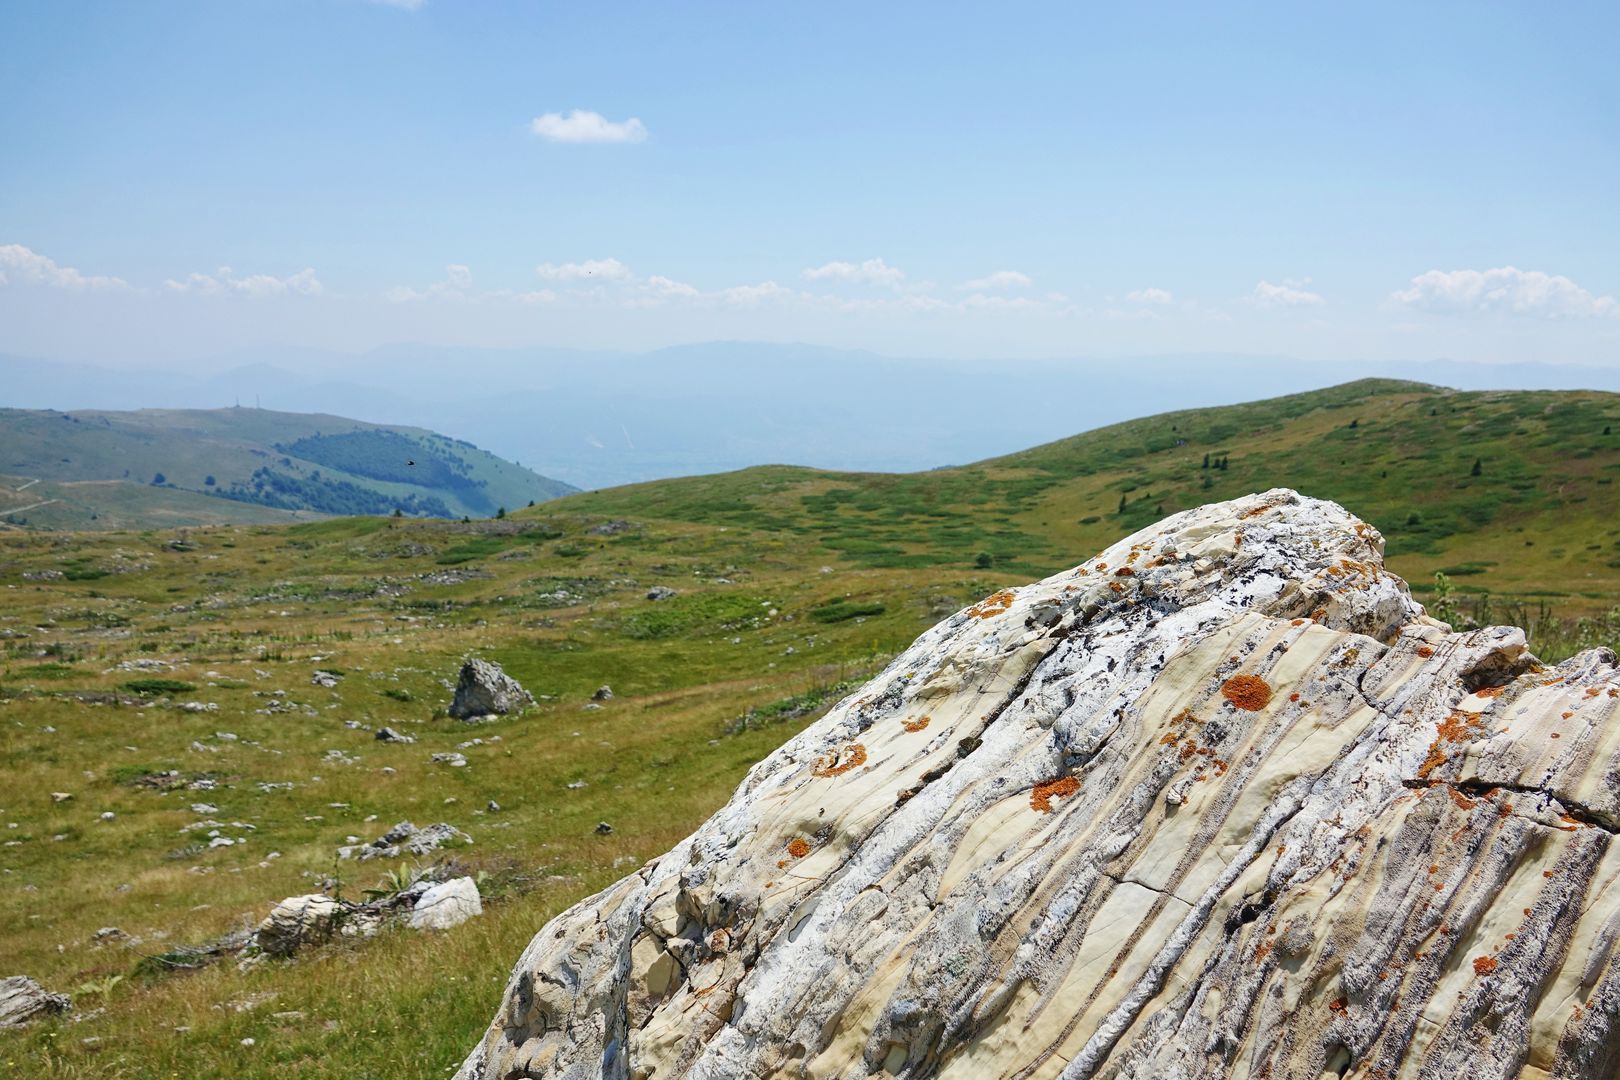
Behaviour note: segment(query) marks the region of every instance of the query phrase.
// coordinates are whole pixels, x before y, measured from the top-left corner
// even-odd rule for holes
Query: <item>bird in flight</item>
[[[414,466],[415,464],[414,460],[408,460],[407,463],[408,466]]]

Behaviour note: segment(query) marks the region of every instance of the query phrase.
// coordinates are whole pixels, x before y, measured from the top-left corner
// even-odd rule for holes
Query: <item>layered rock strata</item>
[[[1551,668],[1536,661],[1517,628],[1454,632],[1429,618],[1382,564],[1382,537],[1336,505],[1280,490],[1180,513],[1052,579],[991,595],[930,630],[874,680],[751,770],[730,802],[676,848],[545,925],[518,962],[497,1017],[459,1071],[463,1080],[538,1078],[944,1077],[963,1078],[1613,1077],[1620,1074],[1620,850],[1620,676],[1608,651],[1589,652]]]

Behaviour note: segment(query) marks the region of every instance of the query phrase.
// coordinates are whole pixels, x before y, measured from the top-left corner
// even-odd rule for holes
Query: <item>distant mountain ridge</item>
[[[899,358],[865,351],[786,343],[704,342],[641,353],[568,349],[390,345],[351,354],[289,347],[256,349],[190,362],[197,372],[135,370],[125,361],[94,367],[0,354],[0,406],[61,409],[214,408],[240,403],[288,411],[332,413],[382,424],[416,426],[474,440],[492,452],[584,489],[724,471],[765,463],[789,463],[836,470],[906,472],[978,461],[1084,431],[1169,410],[1236,404],[1258,390],[1275,395],[1315,390],[1363,376],[1393,377],[1474,390],[1504,388],[1620,390],[1620,369],[1560,364],[1309,362],[1282,356],[1202,354],[1033,360]],[[986,423],[981,410],[990,401],[1042,401],[1043,408],[1021,410],[1017,424]]]
[[[0,523],[50,528],[91,528],[304,520],[314,515],[391,514],[426,517],[486,516],[564,495],[576,489],[498,457],[467,442],[420,428],[376,424],[327,414],[304,414],[237,407],[211,410],[151,409],[126,412],[0,409]]]

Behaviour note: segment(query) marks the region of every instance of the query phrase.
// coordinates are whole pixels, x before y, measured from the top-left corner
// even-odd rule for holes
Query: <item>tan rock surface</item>
[[[672,851],[548,923],[519,960],[498,1016],[459,1073],[466,1080],[547,1078],[934,1077],[963,1078],[1613,1077],[1620,1074],[1620,884],[1613,832],[1620,823],[1620,676],[1606,651],[1543,668],[1515,628],[1456,633],[1428,618],[1381,562],[1382,537],[1338,506],[1279,490],[1175,515],[1070,572],[989,597],[931,629],[873,681],[753,769],[728,805]]]

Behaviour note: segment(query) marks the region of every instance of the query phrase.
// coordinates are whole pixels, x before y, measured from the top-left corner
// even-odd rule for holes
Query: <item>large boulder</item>
[[[449,929],[483,913],[477,884],[473,878],[464,876],[434,885],[422,892],[406,919],[412,929]]]
[[[35,980],[26,976],[14,976],[0,979],[0,1029],[17,1028],[42,1018],[68,1011],[71,1007],[71,999],[64,995],[49,993]]]
[[[1178,514],[1056,577],[989,596],[927,632],[875,679],[751,770],[729,804],[671,851],[547,923],[518,962],[495,1020],[459,1071],[463,1080],[527,1078],[924,1077],[1178,1078],[1372,1076],[1611,1078],[1620,1074],[1620,847],[1620,674],[1606,649],[1546,667],[1512,627],[1458,633],[1428,618],[1382,562],[1383,537],[1336,505],[1277,490]]]
[[[475,658],[467,660],[461,668],[449,713],[457,719],[468,719],[491,715],[503,715],[534,703],[532,695],[494,663]]]

